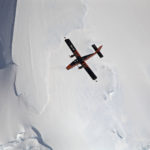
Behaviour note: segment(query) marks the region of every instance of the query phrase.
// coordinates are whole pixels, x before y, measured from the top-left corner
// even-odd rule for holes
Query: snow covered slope
[[[16,134],[17,138],[8,136],[10,142],[2,142],[7,144],[0,145],[0,149],[38,149],[71,150],[134,150],[147,150],[150,148],[149,144],[150,132],[149,127],[150,123],[149,116],[150,111],[148,110],[150,96],[149,92],[150,86],[149,82],[150,76],[149,49],[150,47],[148,42],[150,29],[148,17],[150,5],[149,1],[125,1],[95,0],[91,1],[87,0],[65,0],[61,1],[57,0],[35,0],[20,0],[17,4],[16,20],[13,41],[13,60],[16,64],[17,74],[16,72],[14,82],[15,87],[13,92],[16,93],[19,104],[14,104],[14,108],[21,107],[16,111],[17,125],[21,126]],[[92,52],[91,44],[96,43],[99,47],[100,43],[104,45],[102,52],[104,55],[104,59],[100,59],[96,56],[88,61],[89,65],[98,77],[98,82],[93,82],[84,70],[78,70],[78,68],[68,71],[64,68],[72,61],[68,56],[72,53],[66,45],[63,38],[65,36],[69,37],[82,55],[87,54]],[[11,105],[8,100],[7,105]]]
[[[0,144],[6,142],[10,139],[14,137],[19,130],[20,128],[19,119],[21,115],[21,113],[18,108],[19,104],[15,91],[15,87],[16,69],[15,65],[13,64],[12,57],[12,41],[13,35],[14,23],[16,7],[16,0],[8,1],[10,0],[0,0]]]

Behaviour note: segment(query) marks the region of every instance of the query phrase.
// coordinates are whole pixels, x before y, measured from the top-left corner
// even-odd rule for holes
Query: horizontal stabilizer
[[[94,43],[92,46],[95,51],[97,51],[98,49],[96,45]],[[97,53],[101,59],[103,56],[103,54],[99,51]],[[103,46],[99,47],[100,48]]]

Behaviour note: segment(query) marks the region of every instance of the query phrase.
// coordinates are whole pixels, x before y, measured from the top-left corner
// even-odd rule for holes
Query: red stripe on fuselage
[[[78,51],[76,50],[75,49],[74,53],[76,57],[81,57]]]
[[[71,65],[69,64],[66,68],[67,70],[71,69],[81,63],[76,63],[75,65]]]
[[[86,61],[90,58],[96,54],[96,52],[92,54],[84,60],[82,61]]]

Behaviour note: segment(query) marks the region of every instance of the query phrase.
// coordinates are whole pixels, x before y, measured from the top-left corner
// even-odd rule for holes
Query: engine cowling
[[[84,66],[79,66],[78,69],[82,69],[83,67]]]

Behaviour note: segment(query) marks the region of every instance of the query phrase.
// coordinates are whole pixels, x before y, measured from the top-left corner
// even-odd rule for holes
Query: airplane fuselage
[[[104,56],[100,53],[100,51],[102,47],[101,45],[98,49],[96,46],[97,45],[92,45],[93,49],[94,47],[95,52],[82,57],[72,43],[69,39],[65,39],[66,44],[67,44],[73,53],[74,54],[69,57],[74,57],[75,55],[76,59],[67,66],[66,69],[69,70],[76,66],[80,64],[81,66],[78,68],[80,69],[84,68],[85,70],[90,76],[93,80],[97,79],[97,78],[96,76],[87,64],[86,61],[96,54],[98,54],[100,58]]]

